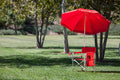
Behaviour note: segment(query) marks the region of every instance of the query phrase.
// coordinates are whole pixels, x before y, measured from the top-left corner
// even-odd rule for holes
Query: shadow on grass
[[[120,66],[120,60],[118,59],[106,59],[101,63],[97,63],[98,66]]]
[[[6,48],[17,49],[38,49],[35,47],[3,47]]]
[[[20,49],[37,49],[37,47],[5,47],[3,48],[7,48]],[[40,49],[64,49],[64,47],[51,46],[49,47],[44,47]],[[71,49],[81,49],[83,47],[74,46],[72,47],[68,47]]]
[[[3,66],[15,67],[20,68],[27,68],[33,66],[49,66],[60,65],[71,66],[71,59],[69,58],[54,58],[39,56],[38,58],[38,56],[24,55],[14,55],[10,56],[0,57],[0,64],[1,68]]]
[[[29,55],[12,55],[10,56],[6,56],[0,57],[0,66],[2,67],[3,65],[3,67],[7,66],[11,67],[24,68],[28,68],[32,66],[49,66],[60,65],[67,66],[71,66],[71,60],[68,56],[68,58],[53,58],[41,56],[37,56],[33,55],[35,56]],[[116,59],[104,59],[106,60],[102,63],[96,63],[96,66],[117,66],[115,67],[120,66],[120,60]]]
[[[120,73],[120,71],[97,71],[94,73]]]
[[[51,51],[43,51],[45,52],[36,53],[34,54],[39,54],[43,53],[45,55],[43,56],[39,56],[35,55],[37,56],[33,55],[34,56],[30,55],[19,55],[5,56],[1,56],[0,59],[0,64],[1,68],[3,66],[7,66],[21,68],[27,68],[33,66],[51,66],[58,65],[71,66],[71,59],[69,58],[58,58],[44,57],[44,56],[48,54],[49,55],[52,56],[53,54],[51,55],[51,53],[54,53],[54,57],[56,53],[57,54],[61,53],[59,52],[61,51],[55,51],[55,52],[53,51],[49,52]],[[96,63],[96,66],[120,66],[120,60],[118,59],[104,59],[106,60],[102,63]],[[42,49],[63,49],[63,47],[45,47]],[[11,47],[12,48],[28,49],[33,49],[36,47]],[[70,49],[80,49],[83,47],[77,47],[74,46],[70,47]],[[111,49],[119,49],[117,48],[107,48],[108,50]],[[6,48],[10,48],[10,47],[6,47]],[[33,54],[32,52],[31,54]]]
[[[92,71],[87,71],[85,72],[97,73],[120,73],[120,71],[94,71],[96,72]],[[81,72],[80,70],[79,72]]]
[[[3,48],[8,48],[21,49],[36,49],[38,48],[34,46],[32,47],[5,47]],[[44,47],[41,49],[64,49],[64,47],[51,46],[49,47]],[[80,46],[69,46],[69,49],[82,49],[82,47]],[[110,48],[106,48],[106,50],[116,49],[120,49],[118,48],[108,47]],[[91,46],[87,46],[85,47],[89,47]]]

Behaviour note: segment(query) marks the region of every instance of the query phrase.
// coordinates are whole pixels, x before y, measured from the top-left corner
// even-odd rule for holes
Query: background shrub
[[[120,35],[120,23],[119,25],[113,24],[111,24],[110,27],[109,35]]]
[[[22,32],[26,32],[30,34],[36,34],[36,32],[34,26],[35,25],[24,25],[22,29],[21,30]]]
[[[36,32],[34,25],[24,25],[24,26],[20,31],[24,34],[28,34],[26,33],[33,34],[34,34],[35,36]],[[45,26],[43,26],[43,32],[42,30],[43,33],[41,34],[44,34]],[[49,34],[49,28],[47,31],[47,34]],[[38,31],[40,28],[41,27],[38,27]]]
[[[50,25],[48,29],[51,31],[52,31],[59,34],[63,34],[63,26],[59,25]],[[71,31],[67,29],[68,35],[76,35],[78,33],[71,32]]]
[[[11,29],[7,29],[9,30],[0,30],[0,35],[15,35],[15,31]],[[17,31],[18,35],[19,35],[23,34],[19,31]]]
[[[24,25],[21,29],[17,30],[18,35],[22,35],[20,34],[24,35],[27,35],[29,33],[30,34],[34,34],[35,36],[36,33],[34,25]],[[49,25],[48,28],[47,33],[48,35],[50,31],[60,34],[63,34],[63,26],[59,25]],[[109,35],[120,35],[120,23],[119,25],[113,24],[110,25]],[[13,29],[9,29],[7,30],[4,29],[0,30],[0,35],[15,35],[15,31]],[[67,29],[68,35],[75,35],[78,33],[71,32],[71,31]],[[43,33],[45,29],[45,26],[43,26]]]

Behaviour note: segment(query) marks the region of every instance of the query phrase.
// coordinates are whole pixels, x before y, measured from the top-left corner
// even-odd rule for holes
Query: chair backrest
[[[94,47],[82,47],[82,53],[87,53],[86,64],[88,66],[94,66],[95,65],[94,60],[94,55],[96,51],[96,48]]]
[[[92,52],[95,53],[96,52],[96,48],[94,47],[82,47],[82,53]]]

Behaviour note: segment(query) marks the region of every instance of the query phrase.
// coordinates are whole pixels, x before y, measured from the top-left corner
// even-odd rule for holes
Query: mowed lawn
[[[46,36],[46,39],[44,44],[44,48],[40,49],[37,49],[36,46],[36,37],[34,36],[24,36],[20,35],[18,36],[0,36],[0,80],[120,80],[120,61],[119,50],[120,36],[109,36],[105,57],[105,59],[104,63],[96,63],[95,67],[96,71],[97,72],[93,72],[93,70],[91,67],[87,67],[87,71],[86,72],[82,72],[80,67],[76,65],[74,68],[74,71],[72,71],[71,59],[68,56],[68,54],[64,54],[64,52],[63,45],[64,47],[63,40],[63,35],[52,35]],[[72,52],[77,51],[81,51],[81,47],[83,46],[84,39],[83,41],[83,35],[77,35],[72,36],[69,36],[69,43],[70,51]],[[93,36],[86,36],[85,42],[86,40],[86,46],[94,46],[94,40]]]

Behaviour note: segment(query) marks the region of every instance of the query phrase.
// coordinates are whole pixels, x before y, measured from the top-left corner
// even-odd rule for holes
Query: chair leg
[[[81,68],[82,71],[86,71],[85,68],[84,64],[83,66],[78,62],[74,59],[73,61],[77,63]]]
[[[85,67],[84,66],[82,69],[81,67],[81,71],[87,72],[86,71]]]
[[[72,72],[74,68],[74,59],[72,57]]]

